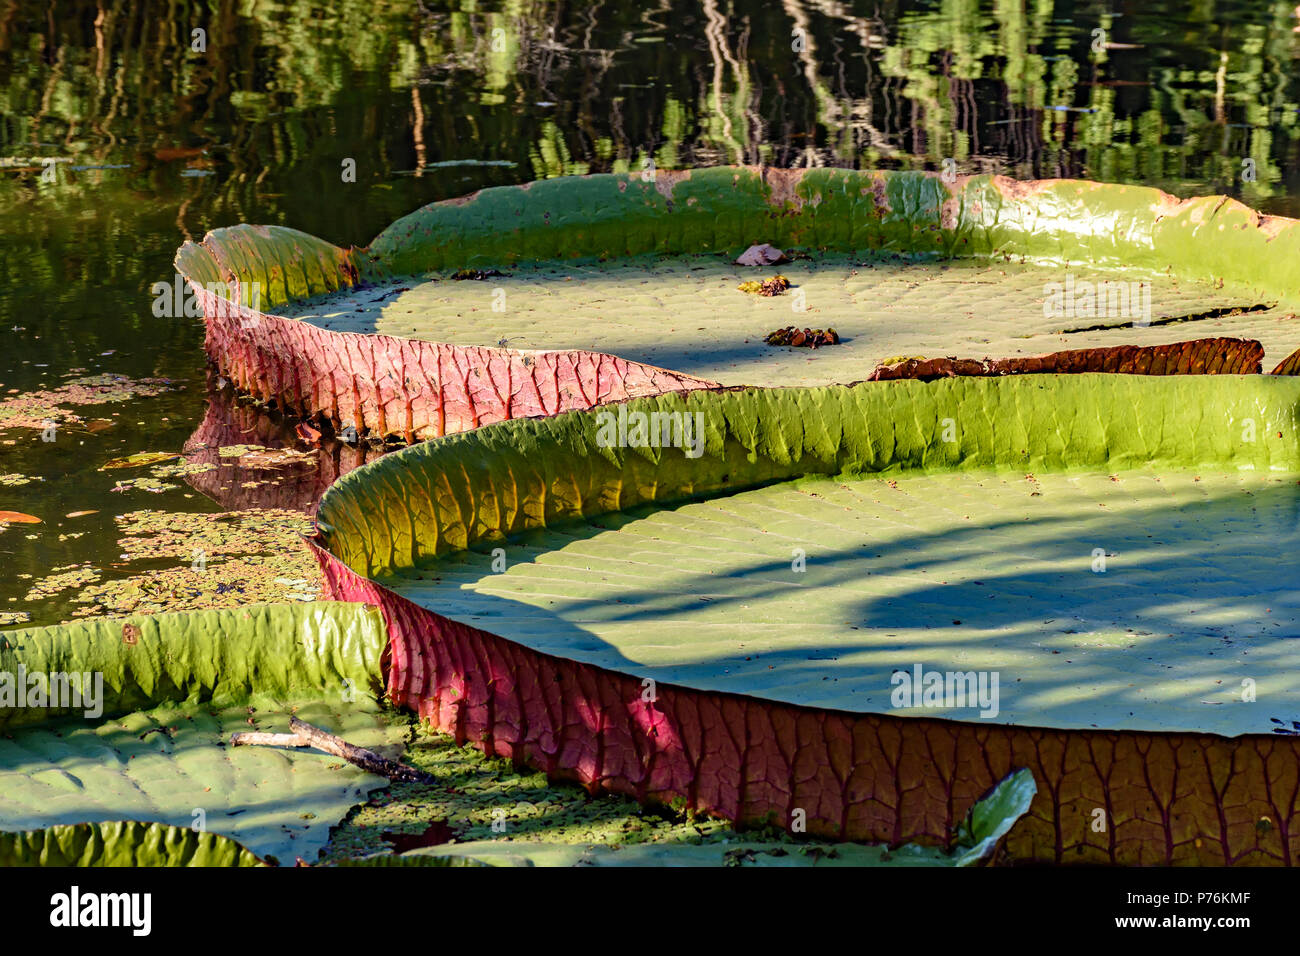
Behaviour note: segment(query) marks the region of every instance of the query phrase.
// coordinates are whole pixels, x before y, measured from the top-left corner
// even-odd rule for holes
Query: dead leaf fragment
[[[806,328],[802,329],[792,326],[776,330],[767,334],[763,339],[768,345],[816,348],[823,346],[839,344],[840,340],[836,331],[832,327],[825,330]]]
[[[123,623],[123,642],[129,645],[136,645],[141,634],[141,629],[136,625],[130,622]]]
[[[99,470],[105,470],[141,467],[173,460],[182,456],[177,453],[149,452],[140,452],[135,454],[121,458],[112,459],[101,466]]]
[[[307,462],[314,466],[316,462],[315,454],[291,449],[278,449],[265,448],[251,451],[240,456],[237,461],[240,467],[251,469],[272,469]]]
[[[0,511],[0,523],[41,523],[41,519],[31,515],[19,512],[11,511]]]
[[[1018,356],[1001,359],[983,359],[900,357],[885,360],[867,377],[868,381],[903,379],[929,380],[961,376],[998,376],[1028,374],[1100,373],[1154,375],[1261,374],[1264,346],[1257,340],[1218,337],[1184,341],[1155,346],[1121,345],[1068,350],[1035,356]]]
[[[766,280],[751,280],[741,283],[737,288],[743,292],[768,297],[779,295],[791,288],[791,284],[785,276],[778,274]]]
[[[201,156],[206,152],[202,147],[165,147],[154,150],[154,156],[161,162],[169,162]]]
[[[752,245],[735,260],[735,264],[743,266],[762,266],[786,262],[790,261],[785,253],[769,244],[768,243]]]

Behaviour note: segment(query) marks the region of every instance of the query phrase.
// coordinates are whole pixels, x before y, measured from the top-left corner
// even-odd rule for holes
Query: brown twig
[[[239,732],[231,735],[230,743],[235,746],[242,745],[301,747],[311,746],[310,742],[297,734],[292,733],[286,734],[259,732]]]
[[[435,782],[435,777],[397,761],[390,760],[370,750],[353,745],[336,736],[294,717],[290,717],[291,734],[280,734],[261,732],[241,732],[230,735],[231,746],[248,745],[304,747],[312,747],[341,758],[368,772],[400,782],[431,784]]]

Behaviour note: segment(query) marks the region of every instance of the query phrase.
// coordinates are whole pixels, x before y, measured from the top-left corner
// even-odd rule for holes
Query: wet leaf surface
[[[102,689],[87,699],[44,703],[0,681],[0,788],[6,796],[0,811],[0,830],[13,831],[101,821],[134,820],[200,828],[235,839],[264,859],[290,863],[297,856],[312,858],[328,839],[330,827],[369,792],[388,783],[319,751],[264,747],[229,747],[232,731],[281,729],[293,715],[379,752],[400,753],[406,722],[379,704],[368,691],[377,681],[384,634],[375,614],[354,605],[328,604],[310,608],[245,606],[237,611],[214,611],[20,631],[0,645],[2,671],[57,672],[71,667],[103,676]]]

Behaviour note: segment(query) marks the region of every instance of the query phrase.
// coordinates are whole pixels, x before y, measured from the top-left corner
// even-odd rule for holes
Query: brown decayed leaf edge
[[[872,381],[914,379],[925,381],[954,376],[995,376],[1038,373],[1073,373],[1096,372],[1153,375],[1204,374],[1258,374],[1262,371],[1263,345],[1255,340],[1221,337],[1192,340],[1156,346],[1119,346],[1062,351],[1037,356],[979,360],[950,358],[912,359],[876,367],[866,380]]]

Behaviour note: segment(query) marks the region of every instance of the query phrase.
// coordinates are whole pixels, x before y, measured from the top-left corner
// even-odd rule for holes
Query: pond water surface
[[[351,0],[332,2],[12,2],[0,10],[0,474],[0,509],[41,516],[42,524],[11,524],[0,537],[0,612],[25,611],[35,623],[55,623],[77,611],[72,589],[29,596],[28,591],[55,569],[92,566],[104,575],[127,574],[143,566],[121,549],[118,516],[129,511],[214,512],[255,505],[260,494],[248,481],[161,481],[159,491],[117,483],[148,472],[100,469],[109,459],[144,451],[179,453],[209,411],[210,391],[199,319],[155,314],[153,284],[174,282],[171,259],[180,242],[237,222],[286,224],[343,244],[364,244],[391,220],[425,203],[489,186],[566,174],[732,162],[997,172],[1022,178],[1068,176],[1160,186],[1182,196],[1224,191],[1268,212],[1297,215],[1298,22],[1293,4],[1201,1],[1191,3],[943,2],[663,2],[656,4]],[[207,420],[254,444],[293,444],[292,430],[240,408],[225,395]],[[358,455],[333,447],[302,495],[263,483],[269,504],[308,508],[326,477]],[[126,387],[147,378],[156,393],[92,407],[57,405],[80,395],[77,385]],[[51,402],[83,419],[56,416],[55,429],[5,426],[20,410],[45,421]],[[342,181],[348,160],[355,162],[355,182]],[[31,392],[54,392],[33,409]]]

